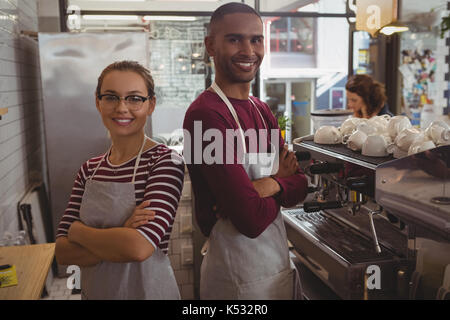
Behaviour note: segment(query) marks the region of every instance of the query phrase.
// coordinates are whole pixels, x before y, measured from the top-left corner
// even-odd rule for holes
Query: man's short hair
[[[211,29],[212,31],[214,25],[224,18],[224,16],[228,14],[239,13],[246,13],[253,14],[257,16],[262,20],[260,14],[256,12],[253,8],[243,3],[235,2],[231,2],[221,6],[214,11],[211,17],[210,23],[209,26],[209,33],[211,33]]]

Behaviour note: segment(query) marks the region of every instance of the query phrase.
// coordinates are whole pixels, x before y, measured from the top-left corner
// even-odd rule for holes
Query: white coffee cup
[[[421,141],[419,140],[412,143],[408,151],[408,155],[410,155],[418,153],[435,148],[436,146],[433,141],[429,140],[425,141]]]
[[[435,121],[430,124],[430,125],[425,131],[425,132],[430,139],[436,144],[443,144],[447,141],[445,140],[444,140],[442,134],[443,136],[444,131],[450,129],[449,125],[443,121]]]
[[[441,144],[446,145],[450,144],[450,129],[445,129],[441,134],[441,138],[442,142]]]
[[[389,145],[390,144],[394,142],[393,141],[388,132],[385,132],[381,134],[385,139]]]
[[[363,131],[366,135],[378,134],[378,125],[374,122],[370,122],[368,119],[367,121],[363,121],[357,125],[357,130]]]
[[[406,152],[408,152],[410,146],[416,139],[420,139],[425,140],[426,138],[425,134],[419,129],[412,127],[411,128],[407,128],[401,131],[397,136],[394,141],[397,146],[401,149]]]
[[[385,117],[387,116],[385,115],[381,116],[375,116],[369,119],[368,121],[373,122],[371,123],[375,123],[380,127],[387,128],[388,123],[389,123],[390,116],[387,115],[389,118]]]
[[[346,144],[348,148],[354,151],[359,151],[361,150],[363,145],[367,138],[367,136],[364,132],[360,130],[355,130],[346,140]]]
[[[388,144],[388,142],[384,136],[379,134],[375,134],[373,135],[369,135],[364,143],[362,147],[362,154],[367,156],[378,157],[383,157],[388,156],[387,148]]]
[[[387,150],[388,153],[393,155],[394,158],[399,159],[397,158],[402,158],[408,155],[408,153],[399,148],[395,143],[392,143],[388,145],[386,150]]]
[[[398,134],[398,133],[407,128],[411,128],[413,126],[412,125],[408,117],[400,115],[399,116],[395,116],[390,119],[387,128],[389,134],[392,139],[395,139]]]
[[[360,118],[356,118],[352,117],[345,120],[342,124],[340,128],[341,135],[344,136],[352,134],[356,129],[356,126],[363,120]]]
[[[318,129],[314,135],[314,142],[320,144],[338,144],[342,142],[342,136],[338,129],[339,128],[337,128],[333,126],[323,126]]]
[[[375,133],[378,134],[388,134],[387,131],[387,124],[383,123],[384,122],[374,120],[372,121],[369,120],[368,123],[369,124],[375,128]]]

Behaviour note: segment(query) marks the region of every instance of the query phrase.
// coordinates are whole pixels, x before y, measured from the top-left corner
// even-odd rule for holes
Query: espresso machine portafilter
[[[308,193],[314,193],[314,197],[312,201],[307,201],[303,203],[303,208],[304,212],[317,212],[327,210],[346,208],[348,213],[353,216],[363,212],[367,213],[375,251],[380,254],[381,250],[378,239],[373,220],[373,216],[382,212],[383,210],[379,205],[374,209],[365,205],[374,198],[374,177],[371,171],[361,175],[353,176],[355,174],[361,174],[357,170],[355,173],[347,163],[336,160],[334,161],[326,161],[314,160],[303,169],[313,183],[308,189]],[[296,155],[299,162],[312,159],[308,151],[297,151]]]

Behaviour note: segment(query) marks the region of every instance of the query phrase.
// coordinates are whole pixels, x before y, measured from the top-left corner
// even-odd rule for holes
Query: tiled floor
[[[71,289],[67,289],[67,278],[54,278],[51,287],[47,289],[49,295],[41,299],[44,300],[81,300],[81,295],[79,294],[72,294],[72,290]]]

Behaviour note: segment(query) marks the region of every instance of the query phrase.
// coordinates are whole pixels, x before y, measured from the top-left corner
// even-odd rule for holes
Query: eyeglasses
[[[144,96],[135,95],[131,95],[124,97],[120,97],[116,95],[108,94],[101,94],[103,95],[98,95],[97,98],[101,101],[101,105],[108,108],[113,108],[117,107],[120,103],[121,100],[124,100],[126,106],[131,110],[136,111],[140,109],[144,103],[146,101],[152,97],[153,96],[142,97]]]

